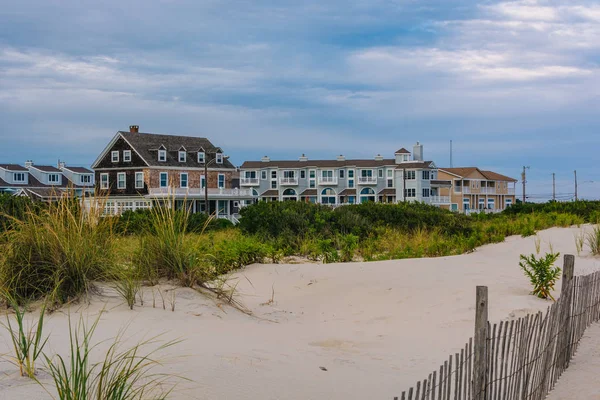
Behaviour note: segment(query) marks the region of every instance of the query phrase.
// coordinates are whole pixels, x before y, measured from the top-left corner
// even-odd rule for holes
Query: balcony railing
[[[252,186],[259,185],[259,179],[257,178],[240,178],[240,185],[243,186]]]
[[[205,195],[205,188],[168,188],[149,188],[149,197],[163,197],[167,198],[171,196],[180,197],[200,197]],[[208,196],[211,197],[254,197],[252,189],[208,188]]]
[[[431,196],[429,197],[431,205],[432,204],[450,204],[450,196]]]
[[[319,185],[337,185],[337,177],[319,177],[318,180]]]
[[[365,185],[368,184],[377,184],[377,178],[375,177],[358,177],[358,183],[361,184]]]
[[[280,178],[280,185],[298,185],[298,178],[294,177],[284,177]]]

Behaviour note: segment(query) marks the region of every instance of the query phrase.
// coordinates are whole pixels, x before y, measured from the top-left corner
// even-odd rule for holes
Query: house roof
[[[430,182],[432,186],[452,186],[452,182],[449,180],[431,180]]]
[[[0,164],[0,168],[7,170],[14,171],[28,171],[27,168],[17,164]]]
[[[274,197],[278,196],[278,191],[273,189],[269,190],[268,190],[262,193],[260,196],[270,197]]]
[[[83,167],[79,167],[65,166],[64,169],[76,173],[86,174],[93,173],[93,171]]]
[[[245,161],[240,168],[244,169],[277,168],[292,168],[290,169],[315,167],[318,168],[325,168],[329,167],[333,168],[342,167],[362,167],[366,168],[370,167],[393,166],[396,164],[394,159],[385,159],[381,160],[369,159],[348,159],[340,161],[334,159],[330,160],[309,160],[307,161],[291,160],[255,161]]]
[[[379,195],[391,196],[395,196],[396,194],[396,190],[392,188],[384,188],[386,189],[382,189],[378,194]]]
[[[338,194],[341,196],[351,196],[356,195],[356,189],[347,188],[343,190]]]
[[[39,197],[43,199],[57,199],[65,195],[65,191],[61,189],[51,188],[26,188],[25,190],[29,197],[35,196]]]
[[[410,151],[406,150],[408,149],[402,148],[398,150],[394,153],[397,154],[410,154]]]
[[[455,168],[444,168],[440,170],[462,177],[466,177],[474,172],[478,172],[486,178],[490,180],[503,181],[517,182],[517,180],[513,178],[491,171],[487,171],[481,170],[477,167],[459,167]]]
[[[34,168],[44,172],[54,173],[58,173],[62,172],[61,170],[53,166],[37,165],[33,165],[32,168]]]
[[[396,169],[407,169],[428,168],[432,168],[433,161],[411,161],[413,162],[408,162],[402,163],[397,165]]]
[[[150,166],[166,166],[196,168],[203,167],[205,163],[198,163],[197,154],[200,150],[208,153],[206,159],[211,160],[210,154],[218,151],[223,152],[220,148],[213,145],[207,138],[187,136],[147,133],[137,133],[120,131],[118,132],[134,149],[146,162]],[[158,162],[158,151],[161,147],[167,150],[167,157],[166,162]],[[182,147],[186,149],[188,155],[185,162],[179,162],[178,153]],[[224,168],[235,168],[233,164],[228,160],[223,160],[223,164],[215,165]],[[215,167],[214,162],[211,167]]]
[[[0,178],[0,187],[23,188],[46,188],[51,189],[62,188],[60,189],[69,188],[84,188],[85,186],[74,184],[63,175],[62,183],[59,185],[49,185],[43,184],[34,176],[30,173],[28,173],[28,183],[25,184],[21,183],[9,183]]]
[[[304,196],[316,196],[317,194],[317,189],[306,189],[299,195]]]

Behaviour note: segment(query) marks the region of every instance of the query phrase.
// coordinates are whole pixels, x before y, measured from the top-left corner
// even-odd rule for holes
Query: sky
[[[450,165],[450,140],[453,141],[453,166],[478,166],[521,179],[522,167],[527,166],[528,191],[532,199],[548,198],[552,192],[552,173],[556,173],[556,190],[561,200],[574,197],[574,173],[577,169],[580,198],[600,198],[599,132],[600,90],[600,3],[586,0],[555,1],[535,0],[508,1],[422,0],[319,0],[288,1],[250,0],[18,0],[0,0],[0,162],[56,163],[58,158],[72,165],[90,165],[116,132],[135,124],[144,132],[205,136],[224,149],[235,165],[267,155],[274,159],[295,159],[303,153],[312,159],[329,158],[342,154],[349,158],[392,157],[395,150],[422,142],[425,156],[442,168]]]

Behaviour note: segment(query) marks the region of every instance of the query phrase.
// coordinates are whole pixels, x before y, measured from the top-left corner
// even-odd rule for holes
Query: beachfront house
[[[476,167],[464,167],[460,168],[440,168],[438,171],[438,178],[448,184],[440,190],[441,195],[450,198],[450,205],[445,207],[451,210],[465,213],[484,212],[497,212],[501,211],[515,203],[515,185],[517,180],[492,171],[482,170]]]
[[[206,212],[205,199],[208,195],[208,212],[236,222],[239,209],[243,202],[251,202],[253,198],[251,189],[239,189],[238,171],[225,155],[222,149],[212,144],[208,138],[148,133],[141,133],[138,126],[134,125],[127,131],[119,131],[102,151],[91,167],[95,171],[96,188],[101,196],[106,196],[105,211],[110,214],[117,214],[123,211],[149,208],[156,204],[172,205],[178,208],[186,206],[193,212]]]
[[[418,201],[436,205],[450,205],[449,196],[439,196],[440,184],[437,177],[437,166],[431,161],[425,161],[423,157],[423,145],[417,142],[412,153],[404,148],[395,151],[393,159],[378,155],[371,159],[347,159],[341,155],[334,159],[322,160],[312,160],[303,155],[297,160],[272,160],[266,156],[258,161],[245,161],[240,169],[240,187],[249,189],[259,199],[265,201],[300,201],[326,204],[334,206],[372,201],[372,202],[395,203],[405,201]],[[450,185],[447,181],[441,185]]]

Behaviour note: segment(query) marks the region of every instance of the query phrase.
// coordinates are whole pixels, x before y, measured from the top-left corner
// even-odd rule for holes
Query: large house
[[[118,131],[92,165],[95,175],[98,193],[107,197],[105,208],[106,213],[117,214],[123,211],[149,208],[156,204],[169,204],[174,201],[176,207],[188,206],[193,212],[206,212],[205,197],[208,194],[208,209],[210,213],[217,212],[217,216],[235,221],[237,212],[242,203],[253,199],[251,190],[237,188],[239,182],[237,170],[223,153],[222,149],[213,145],[207,138],[147,133],[140,133],[138,126],[132,125],[130,131]]]
[[[18,196],[26,196],[35,201],[53,201],[58,199],[68,193],[80,197],[88,196],[94,192],[94,177],[92,171],[82,167],[74,167],[68,166],[63,162],[59,162],[57,167],[46,165],[36,165],[31,161],[27,161],[23,166],[16,164],[0,164],[0,193],[9,193]]]
[[[265,156],[260,161],[245,161],[240,170],[240,187],[251,189],[253,194],[263,201],[301,201],[333,205],[360,203],[367,201],[393,203],[404,201],[418,201],[438,205],[450,205],[449,196],[441,196],[439,191],[442,187],[449,186],[449,182],[438,182],[436,165],[431,161],[423,160],[423,144],[416,143],[412,153],[404,148],[394,152],[394,158],[388,158],[378,155],[371,159],[347,159],[343,156],[328,160],[311,160],[303,154],[298,160],[273,160]]]
[[[438,171],[438,179],[447,182],[447,186],[441,189],[440,195],[450,197],[450,210],[468,213],[475,212],[496,212],[501,211],[515,203],[515,185],[518,180],[490,171],[482,170],[476,167],[464,167],[460,168],[440,168]]]

